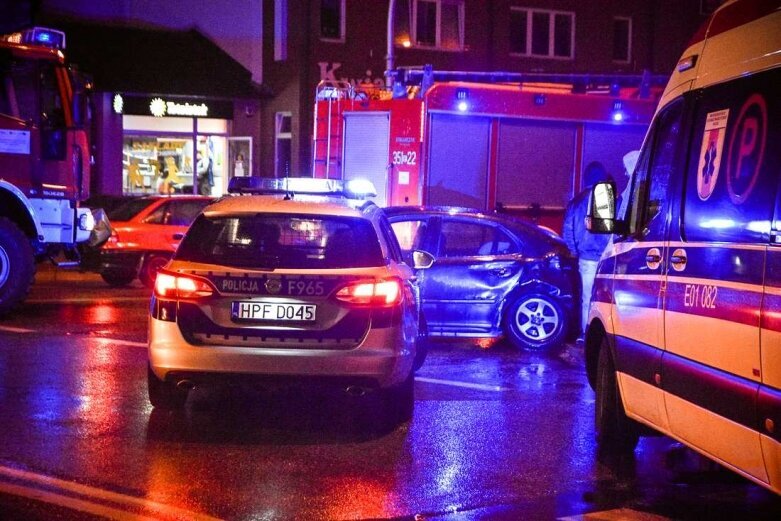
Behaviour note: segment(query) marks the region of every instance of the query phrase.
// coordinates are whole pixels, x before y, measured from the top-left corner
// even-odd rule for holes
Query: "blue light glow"
[[[614,112],[612,116],[613,121],[618,122],[620,122],[624,120],[624,114],[621,112]]]
[[[459,111],[464,112],[468,110],[468,104],[466,101],[463,101],[459,102],[457,107]]]
[[[50,42],[52,39],[52,35],[49,33],[43,32],[41,32],[37,34],[37,39],[39,42],[46,43]]]

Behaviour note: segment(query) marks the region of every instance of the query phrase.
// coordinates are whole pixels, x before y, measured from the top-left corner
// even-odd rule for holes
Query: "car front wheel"
[[[566,314],[560,303],[554,297],[541,293],[528,293],[520,296],[510,305],[506,314],[504,328],[505,334],[515,346],[522,349],[543,350],[559,345],[563,342],[567,329],[567,321]]]
[[[125,287],[132,283],[136,276],[135,270],[125,269],[107,269],[100,273],[102,279],[108,284],[113,287]]]

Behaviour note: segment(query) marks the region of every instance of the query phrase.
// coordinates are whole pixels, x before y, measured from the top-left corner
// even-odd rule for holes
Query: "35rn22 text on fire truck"
[[[321,82],[316,92],[313,135],[313,177],[352,179],[367,178],[378,188],[378,205],[450,205],[490,210],[499,209],[529,218],[555,229],[560,229],[565,206],[582,185],[580,174],[590,162],[598,161],[620,182],[624,178],[622,156],[631,150],[639,148],[668,76],[610,74],[606,75],[437,71],[428,66],[421,68],[401,68],[391,71],[396,79],[392,90],[339,82]]]
[[[88,83],[75,69],[67,66],[63,52],[66,36],[61,32],[48,29],[37,28],[0,37],[0,316],[9,312],[27,296],[34,277],[36,260],[52,256],[60,250],[74,251],[76,243],[88,240],[95,219],[89,209],[79,207],[79,202],[88,197],[89,184],[90,152],[88,136],[89,114],[87,97]]]

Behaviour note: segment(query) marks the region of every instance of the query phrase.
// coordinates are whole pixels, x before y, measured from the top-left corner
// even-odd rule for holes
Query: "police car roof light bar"
[[[276,195],[282,194],[291,197],[295,195],[314,195],[343,197],[353,199],[364,199],[377,196],[376,190],[371,182],[361,179],[345,181],[333,179],[291,178],[234,177],[229,181],[228,193],[235,194]]]

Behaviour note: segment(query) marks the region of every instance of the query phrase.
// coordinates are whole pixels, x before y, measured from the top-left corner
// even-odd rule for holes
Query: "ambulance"
[[[663,433],[775,493],[781,494],[781,171],[781,2],[777,0],[734,0],[725,3],[705,24],[683,55],[671,77],[645,139],[629,188],[619,197],[610,183],[594,187],[587,224],[592,232],[613,234],[612,243],[600,260],[591,301],[585,349],[588,380],[596,393],[595,416],[598,443],[603,450],[633,452],[640,434]]]

